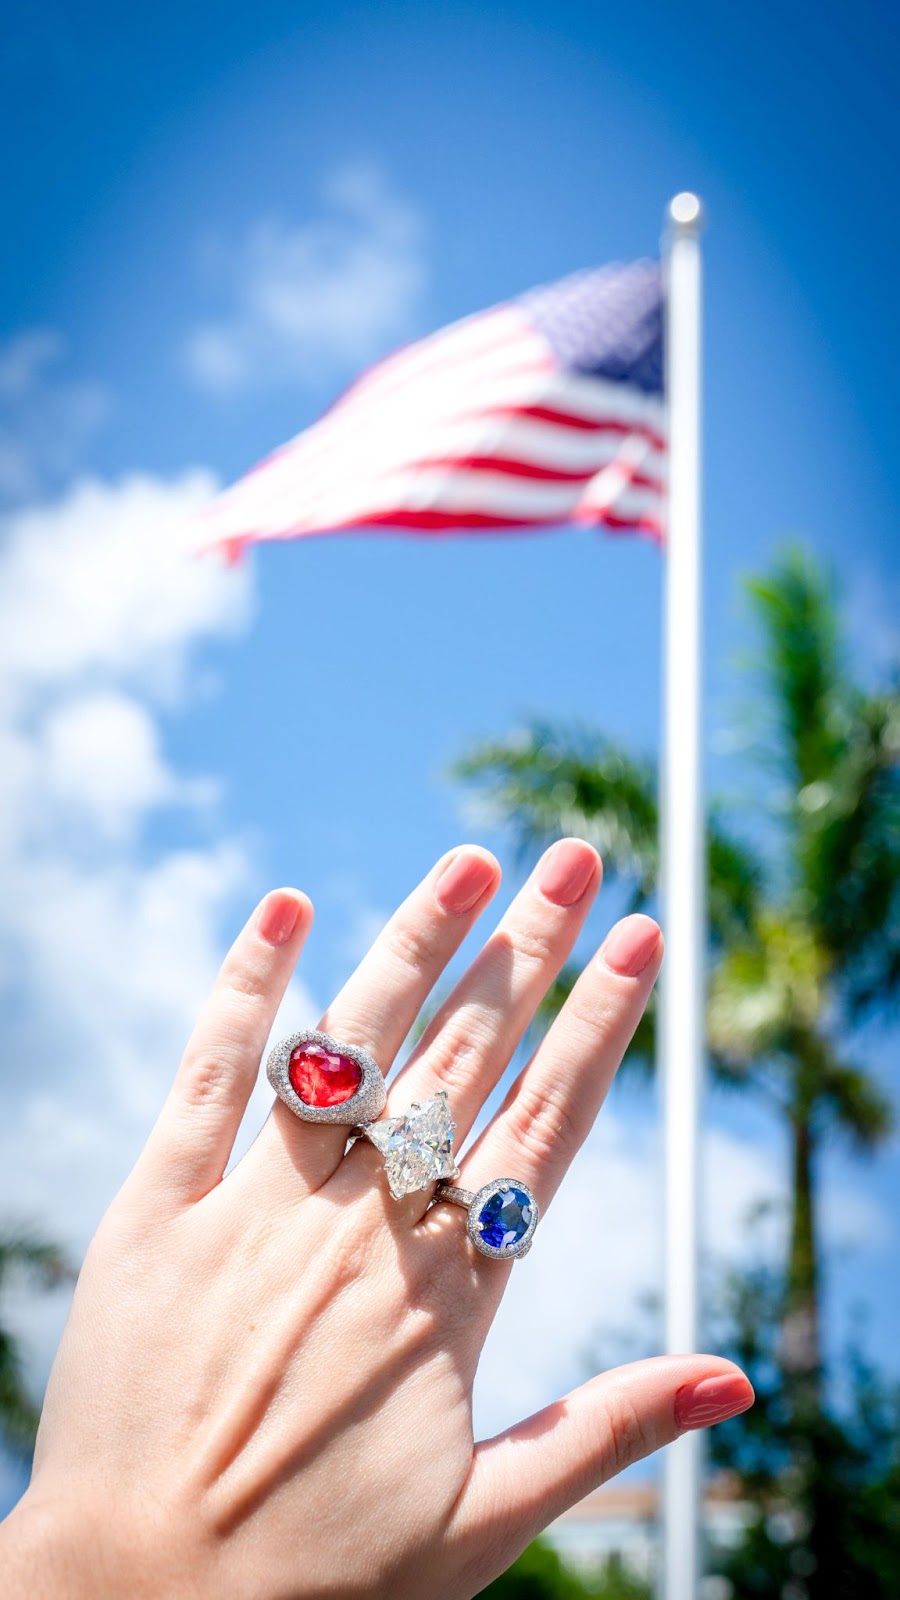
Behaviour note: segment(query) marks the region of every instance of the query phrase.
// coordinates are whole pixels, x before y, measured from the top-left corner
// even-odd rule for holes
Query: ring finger
[[[543,1041],[512,1086],[504,1102],[462,1163],[461,1185],[474,1192],[496,1177],[515,1177],[534,1191],[540,1209],[549,1204],[578,1149],[587,1137],[645,1007],[661,965],[664,941],[656,923],[644,915],[631,915],[616,925],[579,979]],[[502,1293],[502,1273],[495,1282]]]

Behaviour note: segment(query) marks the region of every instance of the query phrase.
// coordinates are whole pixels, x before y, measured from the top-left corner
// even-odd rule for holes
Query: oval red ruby
[[[305,1043],[294,1049],[289,1060],[289,1078],[294,1091],[303,1102],[314,1107],[326,1107],[340,1104],[348,1100],[358,1089],[362,1079],[362,1071],[359,1065],[348,1056],[326,1050],[323,1046],[313,1043]]]

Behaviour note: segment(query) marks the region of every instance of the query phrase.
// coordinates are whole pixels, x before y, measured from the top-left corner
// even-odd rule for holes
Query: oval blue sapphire
[[[533,1210],[531,1197],[520,1188],[510,1185],[497,1190],[490,1196],[479,1213],[478,1223],[481,1240],[495,1249],[512,1250],[521,1240],[527,1231],[532,1219]]]

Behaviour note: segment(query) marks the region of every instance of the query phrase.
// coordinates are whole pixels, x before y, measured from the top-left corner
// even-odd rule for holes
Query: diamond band
[[[493,1180],[475,1193],[445,1182],[440,1183],[434,1198],[435,1202],[447,1201],[467,1209],[467,1230],[470,1241],[478,1252],[492,1259],[511,1260],[524,1256],[530,1248],[539,1218],[539,1209],[534,1195],[528,1186],[518,1179],[505,1178]]]

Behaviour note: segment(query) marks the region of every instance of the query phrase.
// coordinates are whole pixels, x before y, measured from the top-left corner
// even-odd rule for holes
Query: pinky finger
[[[479,1589],[505,1570],[530,1541],[565,1510],[606,1480],[684,1433],[723,1421],[749,1408],[754,1398],[752,1386],[740,1369],[724,1359],[708,1356],[672,1356],[637,1362],[603,1374],[508,1431],[477,1446],[467,1486],[458,1503],[450,1539],[455,1548],[456,1563]]]
[[[226,957],[205,1008],[190,1039],[169,1094],[129,1183],[149,1186],[177,1205],[199,1200],[220,1182],[258,1073],[262,1052],[313,919],[312,905],[306,896],[290,888],[271,891],[255,910]]]

